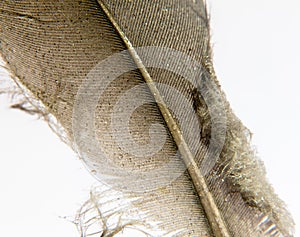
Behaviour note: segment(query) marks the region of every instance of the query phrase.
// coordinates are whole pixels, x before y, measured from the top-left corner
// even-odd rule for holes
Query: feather
[[[157,1],[119,0],[11,1],[5,0],[0,3],[0,29],[1,55],[13,78],[23,90],[27,100],[44,115],[48,115],[53,124],[62,129],[57,131],[79,155],[88,169],[103,185],[91,193],[91,200],[84,204],[77,218],[82,236],[99,235],[112,237],[128,227],[137,229],[142,233],[153,236],[214,236],[218,237],[237,236],[293,236],[294,223],[283,202],[279,199],[266,179],[263,165],[250,145],[251,136],[249,131],[233,113],[217,80],[213,69],[208,16],[205,3],[201,0],[161,0]],[[23,108],[22,104],[14,107]]]

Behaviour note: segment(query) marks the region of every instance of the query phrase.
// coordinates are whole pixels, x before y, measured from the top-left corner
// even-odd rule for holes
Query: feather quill
[[[11,1],[5,0],[0,3],[0,49],[1,55],[16,82],[36,101],[41,111],[54,117],[68,142],[78,153],[94,176],[111,188],[91,193],[91,200],[84,205],[78,218],[83,236],[89,236],[82,228],[96,225],[103,228],[95,231],[93,235],[112,236],[129,226],[137,228],[143,233],[154,236],[214,236],[218,237],[237,236],[292,236],[294,224],[282,201],[278,198],[266,180],[264,168],[250,145],[250,133],[233,113],[220,87],[213,70],[211,53],[208,16],[205,3],[201,0],[162,0],[156,1],[122,0]]]

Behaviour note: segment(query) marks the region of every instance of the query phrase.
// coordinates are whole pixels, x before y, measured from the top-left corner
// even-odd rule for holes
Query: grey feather
[[[233,113],[217,80],[213,69],[208,16],[205,3],[201,0],[161,0],[157,1],[123,0],[10,1],[5,0],[0,3],[0,52],[14,78],[40,102],[47,112],[56,118],[59,125],[64,129],[68,142],[84,161],[90,171],[99,181],[109,185],[110,189],[92,195],[92,200],[85,205],[78,219],[82,221],[91,210],[96,211],[94,220],[107,220],[118,214],[118,226],[102,232],[102,236],[112,236],[127,226],[135,226],[144,233],[155,236],[293,236],[293,221],[284,204],[276,195],[266,179],[263,165],[251,148],[250,133]],[[105,210],[106,200],[110,203]]]

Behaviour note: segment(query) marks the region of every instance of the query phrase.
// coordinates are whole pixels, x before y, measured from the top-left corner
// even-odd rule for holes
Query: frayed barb
[[[132,206],[134,199],[124,198],[122,194],[112,190],[103,190],[103,187],[90,192],[90,198],[80,209],[77,214],[74,222],[76,225],[81,237],[103,237],[122,236],[126,233],[138,233],[138,236],[152,237],[157,236],[155,233],[154,227],[143,221],[143,216],[137,209]],[[107,197],[114,197],[112,200]]]
[[[70,139],[65,130],[54,116],[48,111],[47,107],[30,92],[10,70],[6,65],[2,58],[0,56],[0,96],[7,96],[11,108],[20,110],[30,115],[37,116],[38,119],[42,119],[47,122],[52,131],[54,131],[63,142],[72,147],[72,143]]]
[[[31,115],[39,115],[37,117],[48,118],[49,114],[41,103],[41,102],[36,99],[20,82],[17,77],[14,76],[10,71],[8,67],[6,67],[5,63],[0,57],[0,95],[4,95],[8,96],[9,102],[13,105],[9,106],[14,109],[18,109],[27,113]]]

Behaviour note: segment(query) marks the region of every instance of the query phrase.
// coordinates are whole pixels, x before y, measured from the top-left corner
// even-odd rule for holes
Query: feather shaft
[[[196,163],[191,151],[183,136],[177,123],[173,117],[162,97],[160,93],[150,75],[132,44],[121,29],[120,27],[104,4],[99,0],[98,1],[99,4],[124,42],[130,53],[134,61],[139,69],[145,80],[154,98],[167,125],[180,152],[181,156],[183,160],[186,165],[190,175],[193,181],[193,184],[197,192],[203,207],[206,213],[211,226],[212,230],[216,237],[230,237],[229,232],[219,210],[202,174],[201,173],[200,169]]]

